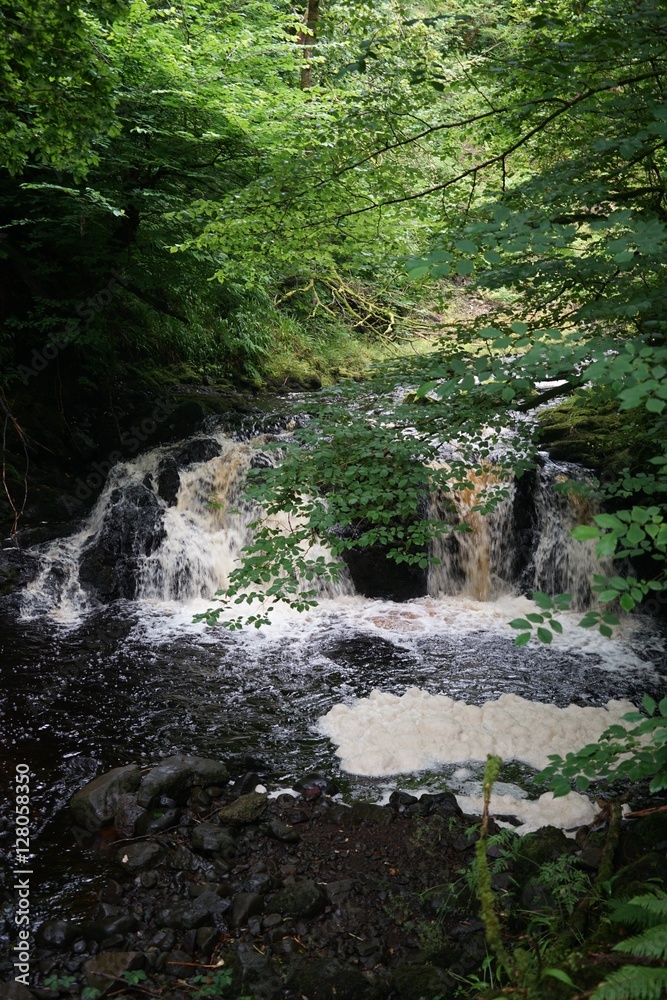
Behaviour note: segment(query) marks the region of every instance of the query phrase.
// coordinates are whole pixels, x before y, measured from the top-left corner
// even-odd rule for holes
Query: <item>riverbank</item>
[[[304,775],[291,789],[265,789],[257,772],[231,775],[224,762],[178,754],[147,770],[129,764],[100,776],[72,796],[70,817],[79,852],[104,858],[112,873],[94,904],[83,890],[69,915],[57,914],[36,926],[29,988],[11,984],[11,960],[3,961],[1,995],[16,1000],[111,996],[182,998],[227,997],[376,1000],[499,995],[491,987],[507,985],[487,945],[477,892],[479,882],[474,857],[480,818],[463,815],[451,792],[416,797],[395,789],[387,805],[340,801],[335,784],[322,774]],[[612,857],[611,895],[630,896],[645,889],[645,883],[667,883],[667,817],[664,812],[609,827],[604,809],[596,824],[566,834],[550,826],[521,838],[490,821],[488,855],[506,947],[528,953],[523,988],[508,994],[536,997],[572,996],[562,980],[540,975],[541,967],[560,958],[560,968],[583,989],[592,989],[617,962],[610,950],[613,940],[596,877]]]

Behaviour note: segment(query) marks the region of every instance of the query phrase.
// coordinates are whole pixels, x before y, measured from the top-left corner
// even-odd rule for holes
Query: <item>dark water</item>
[[[355,616],[354,598],[338,611],[334,605],[302,623],[294,621],[286,628],[247,635],[203,632],[187,624],[190,615],[123,601],[93,613],[78,625],[65,628],[45,620],[20,622],[13,613],[0,618],[4,817],[8,826],[11,797],[10,783],[16,763],[27,763],[31,768],[34,863],[34,906],[50,914],[75,910],[93,895],[108,872],[104,856],[78,847],[66,821],[69,796],[87,780],[109,768],[132,761],[147,765],[174,752],[197,753],[230,761],[233,771],[256,770],[272,782],[287,783],[305,770],[321,769],[338,777],[347,791],[367,790],[378,782],[340,775],[333,745],[316,730],[317,720],[335,704],[368,694],[375,688],[399,694],[413,686],[481,705],[505,692],[559,705],[599,705],[614,697],[637,701],[645,690],[655,696],[664,695],[664,657],[660,635],[646,632],[640,654],[658,667],[611,668],[597,651],[515,648],[508,636],[489,625],[465,632],[444,626],[413,633],[369,631],[368,622]],[[366,616],[374,605],[360,601]],[[391,613],[388,602],[376,606]]]

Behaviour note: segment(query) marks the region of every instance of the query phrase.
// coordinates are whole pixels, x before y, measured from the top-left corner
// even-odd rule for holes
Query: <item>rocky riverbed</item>
[[[95,905],[65,918],[46,919],[35,929],[30,990],[13,980],[12,959],[2,960],[0,996],[22,1000],[74,996],[89,1000],[100,996],[227,997],[371,1000],[477,996],[487,950],[475,887],[473,859],[480,818],[463,815],[453,794],[445,792],[417,797],[395,790],[387,805],[338,801],[336,784],[321,774],[304,775],[290,790],[266,790],[256,772],[231,775],[223,761],[177,754],[144,771],[134,764],[115,768],[85,785],[70,801],[72,832],[84,852],[103,852],[114,868]],[[489,853],[495,890],[508,936],[537,949],[530,930],[537,917],[551,922],[555,935],[589,893],[608,838],[602,817],[598,829],[581,828],[572,839],[550,826],[520,839],[492,823]],[[628,895],[651,879],[667,885],[667,815],[657,812],[638,821],[624,823],[615,847],[616,891]],[[603,977],[599,962],[586,957],[584,940],[579,978],[594,984]],[[553,980],[540,995],[559,996],[563,984]],[[7,919],[3,937],[10,945],[14,934]],[[600,919],[591,915],[589,931],[594,932]]]

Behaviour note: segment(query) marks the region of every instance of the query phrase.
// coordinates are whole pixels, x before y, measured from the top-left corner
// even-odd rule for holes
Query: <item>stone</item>
[[[163,809],[142,810],[142,814],[138,819],[136,826],[136,836],[144,836],[158,833],[178,825],[180,813],[178,809],[171,808]]]
[[[116,856],[119,864],[127,871],[134,872],[158,864],[164,856],[164,847],[152,841],[129,844],[119,849]]]
[[[81,930],[80,925],[72,921],[66,920],[51,920],[41,924],[36,933],[37,945],[56,948],[68,948],[81,934]]]
[[[407,806],[412,805],[418,802],[418,798],[407,792],[399,790],[396,790],[391,793],[389,800],[389,804],[395,809],[402,812]]]
[[[122,982],[123,973],[143,969],[145,962],[144,956],[141,952],[105,951],[84,963],[84,970],[87,982],[91,988],[99,990],[102,995],[108,992],[119,980]]]
[[[454,794],[448,791],[430,794],[428,793],[421,796],[421,803],[426,805],[428,810],[427,815],[431,815],[435,813],[447,817],[453,816],[460,817],[464,814]]]
[[[206,853],[218,853],[227,860],[231,860],[235,856],[236,850],[235,842],[228,829],[211,823],[202,823],[195,826],[191,836],[191,844],[194,849]]]
[[[23,984],[18,982],[14,979],[0,985],[0,1000],[34,1000],[34,994],[27,989]]]
[[[123,935],[134,932],[138,927],[139,923],[137,919],[134,915],[126,913],[110,916],[105,919],[95,921],[85,926],[83,930],[83,934],[86,939],[90,939],[100,942],[117,935]]]
[[[264,897],[258,893],[254,892],[242,892],[237,894],[233,897],[230,918],[232,927],[236,928],[246,925],[249,918],[262,913],[264,906]]]
[[[69,803],[75,822],[88,831],[94,832],[114,818],[121,796],[134,792],[138,789],[141,779],[141,770],[138,765],[134,764],[114,769],[92,780],[72,796]]]
[[[279,841],[288,843],[299,841],[301,838],[299,833],[276,817],[271,817],[268,822],[267,826],[269,835]]]
[[[157,496],[150,487],[139,483],[132,484],[112,491],[103,524],[84,549],[80,560],[79,579],[84,586],[91,590],[105,603],[121,598],[133,600],[136,595],[139,565],[142,559],[156,550],[166,536],[164,525],[164,510]]]
[[[221,900],[214,892],[205,892],[193,900],[188,899],[180,901],[159,911],[156,915],[156,924],[161,927],[169,927],[181,930],[193,930],[211,923],[211,918],[226,911],[230,905],[229,900]]]
[[[314,882],[310,880],[303,880],[286,886],[272,895],[267,902],[265,908],[267,913],[279,913],[284,916],[307,917],[316,916],[323,912],[326,904],[326,899],[320,887]]]
[[[181,469],[191,465],[209,461],[214,457],[218,457],[221,453],[221,445],[213,439],[201,438],[196,438],[187,442],[179,448],[172,454],[177,467]]]
[[[138,805],[135,793],[124,793],[119,796],[117,801],[113,823],[120,839],[132,838],[135,834],[137,822],[144,814],[144,809]]]
[[[173,456],[167,456],[159,463],[157,474],[157,493],[164,500],[168,507],[175,506],[177,502],[177,497],[180,487],[180,476],[178,470],[178,466]]]
[[[192,956],[182,950],[176,950],[169,953],[165,963],[164,972],[179,979],[188,979],[202,972],[192,961]]]
[[[316,787],[322,793],[331,796],[339,793],[340,789],[333,780],[317,772],[308,772],[300,777],[292,786],[297,791],[304,793]]]
[[[177,796],[196,785],[217,784],[225,785],[229,779],[227,768],[220,762],[212,759],[183,754],[177,754],[163,760],[142,777],[137,796],[138,804],[147,808],[162,795]]]
[[[289,997],[307,997],[311,1000],[363,1000],[377,994],[360,971],[336,959],[318,960],[305,958],[298,962],[290,973],[286,984]],[[418,994],[391,991],[390,996],[420,996]],[[434,996],[437,994],[429,993],[424,996]]]
[[[363,801],[355,801],[350,809],[346,811],[345,819],[347,824],[352,825],[358,825],[363,822],[378,826],[384,826],[388,825],[394,821],[394,814],[392,810],[386,807]]]
[[[185,845],[181,845],[171,852],[169,860],[169,865],[172,870],[177,871],[193,872],[198,869],[199,860]]]
[[[264,793],[251,792],[220,808],[218,812],[218,816],[222,823],[232,826],[249,824],[255,822],[265,813],[268,803],[268,796]]]
[[[255,791],[255,789],[261,782],[259,775],[254,771],[249,771],[244,774],[235,781],[234,786],[234,793],[236,797]]]

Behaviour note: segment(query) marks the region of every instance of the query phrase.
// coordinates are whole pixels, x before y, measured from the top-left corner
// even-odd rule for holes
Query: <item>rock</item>
[[[458,803],[454,794],[448,791],[444,791],[438,793],[428,794],[424,794],[420,800],[422,804],[426,804],[427,808],[427,816],[436,813],[446,817],[455,816],[459,817],[464,814]]]
[[[114,826],[120,839],[131,838],[134,836],[137,822],[144,814],[144,809],[137,804],[136,794],[130,793],[119,795],[114,816]]]
[[[330,882],[323,887],[328,903],[334,906],[338,906],[348,898],[354,887],[354,882],[350,879],[340,880],[342,881]]]
[[[261,783],[259,775],[254,771],[249,771],[237,779],[234,784],[234,795],[237,797],[255,791],[256,787]]]
[[[180,477],[176,460],[173,456],[167,456],[159,463],[157,474],[157,493],[164,500],[168,507],[175,506],[177,502],[177,495],[180,488]]]
[[[135,599],[139,561],[156,550],[166,536],[166,531],[163,523],[164,511],[155,493],[144,484],[135,483],[112,491],[103,524],[85,548],[80,560],[79,579],[105,603],[121,598]]]
[[[121,796],[137,791],[141,778],[141,770],[138,765],[133,764],[114,769],[94,779],[73,795],[69,803],[75,822],[92,833],[114,818]]]
[[[175,451],[172,456],[178,469],[186,468],[191,465],[206,462],[220,455],[222,450],[219,443],[213,439],[201,438],[197,438],[187,442]]]
[[[292,828],[275,817],[271,817],[268,822],[268,832],[270,836],[279,841],[286,842],[296,842],[300,840],[300,834]]]
[[[192,960],[192,956],[186,952],[181,950],[176,950],[169,953],[166,960],[164,971],[166,974],[177,977],[179,979],[188,979],[202,971],[196,967]]]
[[[83,934],[84,938],[101,942],[111,937],[118,935],[123,935],[134,932],[138,927],[138,920],[134,915],[127,913],[111,916],[107,918],[93,922],[83,927]]]
[[[283,995],[282,985],[272,966],[268,955],[259,953],[253,945],[242,942],[237,946],[237,960],[243,987],[235,992],[237,996],[250,994],[254,1000],[276,1000]]]
[[[0,1000],[34,1000],[34,994],[27,989],[23,984],[18,982],[14,979],[0,985]]]
[[[36,941],[38,945],[45,947],[62,948],[66,948],[73,943],[75,939],[81,935],[81,929],[79,925],[73,921],[63,920],[51,920],[43,923],[36,932]]]
[[[657,852],[652,852],[641,857],[617,871],[614,882],[614,895],[617,899],[647,893],[647,883],[663,886],[667,883],[667,859],[664,854]]]
[[[236,850],[235,842],[228,829],[211,823],[202,823],[195,826],[191,836],[191,844],[194,849],[207,853],[220,853],[226,860],[230,860],[235,856]]]
[[[231,913],[230,918],[232,927],[236,928],[246,925],[249,917],[259,914],[263,911],[264,905],[264,898],[261,894],[254,892],[242,892],[235,895],[232,901]]]
[[[320,887],[314,882],[309,879],[286,886],[272,895],[267,902],[265,908],[267,913],[279,913],[284,916],[307,917],[316,916],[323,912],[326,903],[326,899]]]
[[[290,974],[286,983],[289,996],[300,997],[308,997],[308,1000],[363,1000],[377,994],[360,971],[335,959],[324,960],[302,959]],[[393,991],[387,995],[404,997],[410,995]],[[423,996],[434,996],[437,994],[429,993]]]
[[[199,866],[199,859],[185,845],[181,845],[171,852],[169,860],[169,865],[172,870],[191,872],[196,870]]]
[[[364,548],[346,549],[342,555],[357,591],[365,597],[385,599],[402,602],[427,595],[427,570],[416,565],[404,563],[399,564],[387,556],[387,546],[376,545]],[[424,549],[424,556],[428,555]]]
[[[358,825],[363,822],[380,826],[384,826],[388,825],[394,821],[394,814],[392,810],[386,807],[363,801],[355,801],[350,809],[346,810],[345,819],[348,825]]]
[[[143,811],[136,825],[136,835],[141,836],[152,835],[171,828],[178,825],[180,813],[178,809],[174,808],[167,808],[162,810],[156,809]]]
[[[193,900],[182,900],[169,907],[160,910],[156,915],[156,924],[161,927],[169,927],[181,930],[193,930],[211,923],[211,918],[226,911],[230,905],[229,900],[221,900],[214,892],[205,892]]]
[[[162,795],[177,796],[195,785],[216,784],[224,785],[230,780],[226,766],[219,761],[192,755],[178,754],[164,759],[142,778],[137,797],[138,804],[147,808]]]
[[[308,793],[312,793],[312,790],[316,788],[321,793],[331,796],[338,794],[340,789],[333,780],[324,776],[317,772],[309,772],[300,777],[292,786],[297,791],[303,794],[305,799],[311,797]]]
[[[143,969],[145,962],[144,954],[138,952],[106,951],[85,962],[84,969],[88,984],[91,988],[99,990],[101,994],[107,993],[119,980],[122,982],[123,973]]]
[[[407,806],[412,805],[418,802],[418,798],[405,791],[396,790],[391,793],[389,800],[389,804],[395,809],[402,812]]]
[[[152,841],[133,843],[120,848],[116,856],[119,864],[127,871],[134,872],[158,864],[164,856],[164,847]]]
[[[223,824],[232,826],[249,824],[255,822],[265,813],[268,803],[268,796],[264,793],[251,792],[220,808],[218,812],[218,816]]]

